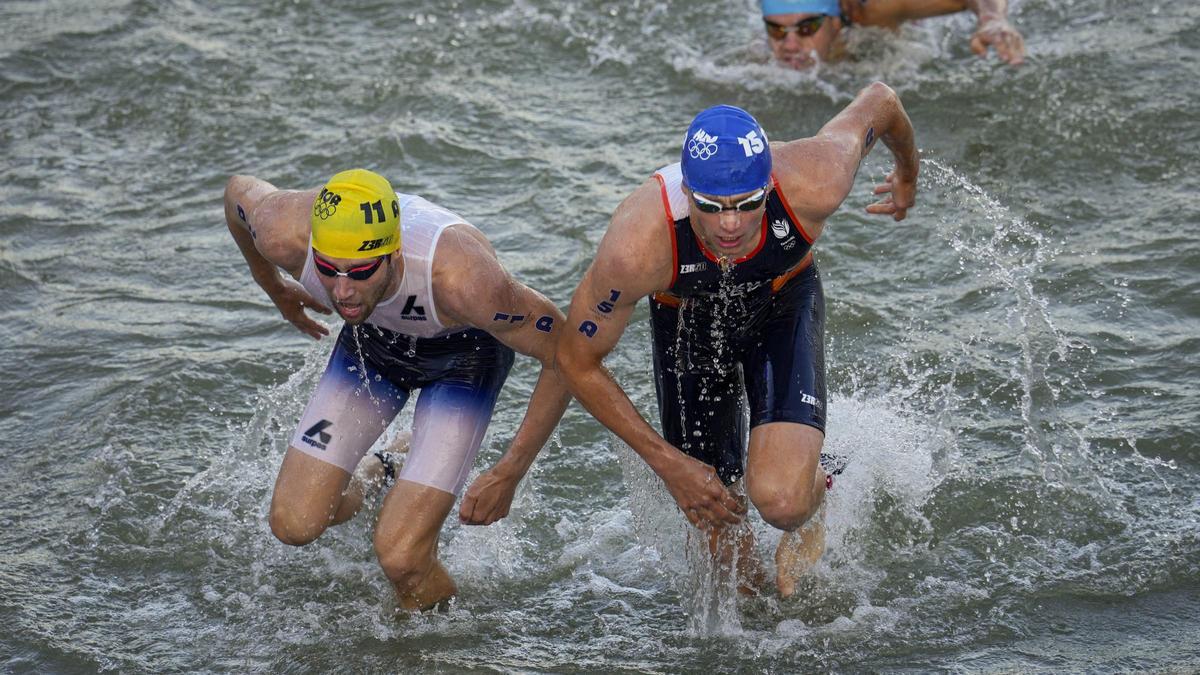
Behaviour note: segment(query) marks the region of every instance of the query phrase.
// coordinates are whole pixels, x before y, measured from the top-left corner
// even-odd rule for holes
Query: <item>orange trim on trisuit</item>
[[[800,262],[785,272],[770,281],[772,293],[777,293],[785,284],[810,266],[814,260],[811,250]],[[664,305],[677,308],[682,304],[682,298],[667,291],[660,291],[651,295],[654,300]]]
[[[802,260],[790,269],[782,274],[778,276],[771,281],[772,293],[778,292],[786,283],[812,264],[813,258],[812,251],[809,251]]]
[[[679,270],[678,259],[678,253],[675,229],[675,222],[672,216],[669,198],[664,180],[660,174],[656,173],[654,175],[660,186],[660,191],[664,206],[667,225],[671,240],[672,264],[672,274],[671,281],[668,288],[673,287],[676,283]]]

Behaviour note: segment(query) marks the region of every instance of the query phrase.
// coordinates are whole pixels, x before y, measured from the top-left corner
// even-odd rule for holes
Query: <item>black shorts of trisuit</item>
[[[748,400],[750,428],[770,422],[794,422],[825,430],[824,297],[819,274],[814,263],[773,293],[769,283],[742,295],[723,298],[709,295],[684,299],[678,306],[652,298],[650,302],[655,380],[664,438],[684,452],[712,466],[727,485],[744,474],[744,439],[746,432],[742,403],[743,396]]]
[[[515,359],[514,351],[484,330],[468,328],[433,337],[421,338],[402,334],[370,324],[356,328],[346,324],[338,337],[339,347],[343,349],[351,363],[362,358],[362,367],[387,379],[393,386],[408,390],[428,387],[437,382],[450,383],[468,390],[500,390]]]

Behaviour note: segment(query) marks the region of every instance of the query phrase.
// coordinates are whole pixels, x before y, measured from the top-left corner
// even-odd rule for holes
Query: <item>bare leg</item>
[[[765,574],[760,559],[755,555],[754,546],[755,540],[753,532],[747,524],[707,530],[709,551],[718,569],[727,574],[733,567],[735,563],[739,592],[745,595],[758,595],[763,587]],[[741,482],[730,485],[730,491],[743,505],[746,500]]]
[[[307,544],[319,537],[329,526],[336,523],[341,511],[342,494],[350,480],[350,474],[341,468],[310,456],[290,446],[286,453],[276,481],[269,516],[271,530],[279,540],[289,545],[300,546]]]
[[[399,604],[406,609],[415,610],[429,609],[456,594],[458,587],[437,558],[438,541],[441,527],[455,500],[455,495],[435,488],[400,479],[385,499],[375,537],[375,548],[381,565],[396,591]]]
[[[726,573],[733,567],[735,560],[739,592],[745,595],[756,595],[760,593],[765,581],[765,574],[761,562],[754,552],[754,534],[747,525],[728,527],[709,531],[709,550],[720,570]]]
[[[814,566],[823,554],[825,545],[825,528],[822,515],[813,518],[798,530],[784,533],[776,550],[775,558],[777,573],[777,586],[781,597],[786,598],[794,594],[797,580]]]
[[[818,519],[812,527],[804,527],[817,512],[823,502],[826,476],[819,464],[819,456],[825,435],[816,428],[802,424],[779,422],[761,425],[752,429],[748,453],[746,481],[751,500],[768,523],[785,532],[776,553],[777,583],[781,596],[786,597],[794,593],[796,579],[810,567],[794,564],[798,560],[816,561],[823,550],[824,530]]]

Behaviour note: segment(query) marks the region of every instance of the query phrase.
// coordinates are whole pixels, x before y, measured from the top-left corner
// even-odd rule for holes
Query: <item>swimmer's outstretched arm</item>
[[[490,245],[479,231],[466,224],[451,226],[440,238],[434,264],[434,287],[439,310],[445,317],[486,331],[517,352],[540,360],[541,369],[524,416],[507,451],[495,465],[480,475],[466,491],[460,507],[460,521],[466,524],[488,525],[507,516],[517,488],[563,415],[571,397],[554,367],[554,344],[566,317],[546,297],[515,280],[500,263]]]
[[[989,47],[995,49],[1000,59],[1015,66],[1023,62],[1025,53],[1023,37],[1007,20],[1008,0],[842,0],[842,7],[853,24],[897,28],[904,22],[969,10],[977,16],[977,27],[971,39],[971,48],[978,55],[985,56]]]
[[[881,139],[893,155],[896,165],[884,183],[875,188],[875,195],[885,195],[866,209],[868,213],[891,216],[896,221],[904,219],[915,202],[919,164],[912,124],[896,92],[881,82],[876,82],[863,89],[849,105],[820,129],[815,136],[772,146],[775,159],[775,174],[795,211],[807,223],[822,223],[839,208],[853,187],[856,174],[862,161]]]
[[[670,287],[673,269],[672,245],[657,183],[652,179],[640,187],[618,207],[593,262],[574,294],[564,331],[558,340],[557,367],[574,395],[593,416],[630,446],[659,476],[690,524],[700,527],[740,523],[747,508],[726,489],[713,468],[685,454],[662,437],[643,417],[604,365],[603,359],[617,345],[637,303],[649,294]]]
[[[227,226],[247,263],[253,277],[280,311],[281,315],[302,332],[316,339],[328,334],[328,328],[307,315],[305,308],[329,315],[331,310],[318,301],[297,281],[308,252],[308,214],[315,192],[280,191],[272,184],[254,177],[238,175],[229,179],[224,194],[224,213]],[[291,278],[280,275],[280,268],[290,274]]]
[[[1024,38],[1007,20],[1007,0],[966,0],[967,7],[977,16],[978,22],[976,30],[972,36],[970,43],[972,51],[980,56],[986,56],[989,47],[993,48],[1000,59],[1011,65],[1021,65],[1024,61],[1025,53]]]

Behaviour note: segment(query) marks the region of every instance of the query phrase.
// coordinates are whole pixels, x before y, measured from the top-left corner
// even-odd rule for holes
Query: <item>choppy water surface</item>
[[[146,671],[704,671],[919,670],[1015,671],[1200,670],[1200,457],[1198,445],[1200,358],[1199,108],[1195,94],[1200,11],[1195,3],[1017,0],[1011,13],[1030,45],[1029,65],[1016,70],[971,56],[967,15],[856,36],[860,57],[811,76],[767,66],[752,3],[699,2],[313,3],[61,2],[0,4],[0,267],[4,442],[0,447],[0,669],[11,672]],[[447,525],[441,551],[463,594],[447,612],[394,620],[391,593],[372,556],[368,513],[299,550],[273,540],[264,519],[277,465],[330,345],[310,342],[283,322],[251,279],[224,226],[219,199],[227,175],[250,172],[286,187],[313,186],[338,169],[361,164],[463,214],[489,234],[509,269],[564,307],[618,201],[655,169],[673,159],[690,116],[719,101],[748,107],[776,140],[810,134],[876,77],[898,89],[917,129],[923,160],[919,205],[902,224],[866,216],[871,187],[890,167],[886,151],[873,154],[817,249],[829,300],[830,448],[853,459],[828,501],[829,551],[797,600],[737,599],[708,587],[685,544],[685,525],[643,464],[575,405],[521,490],[510,518],[486,529]],[[655,418],[644,307],[608,363],[648,417]],[[537,364],[521,359],[505,391],[480,463],[498,458],[517,425]],[[760,549],[768,554],[778,536],[755,519]]]

